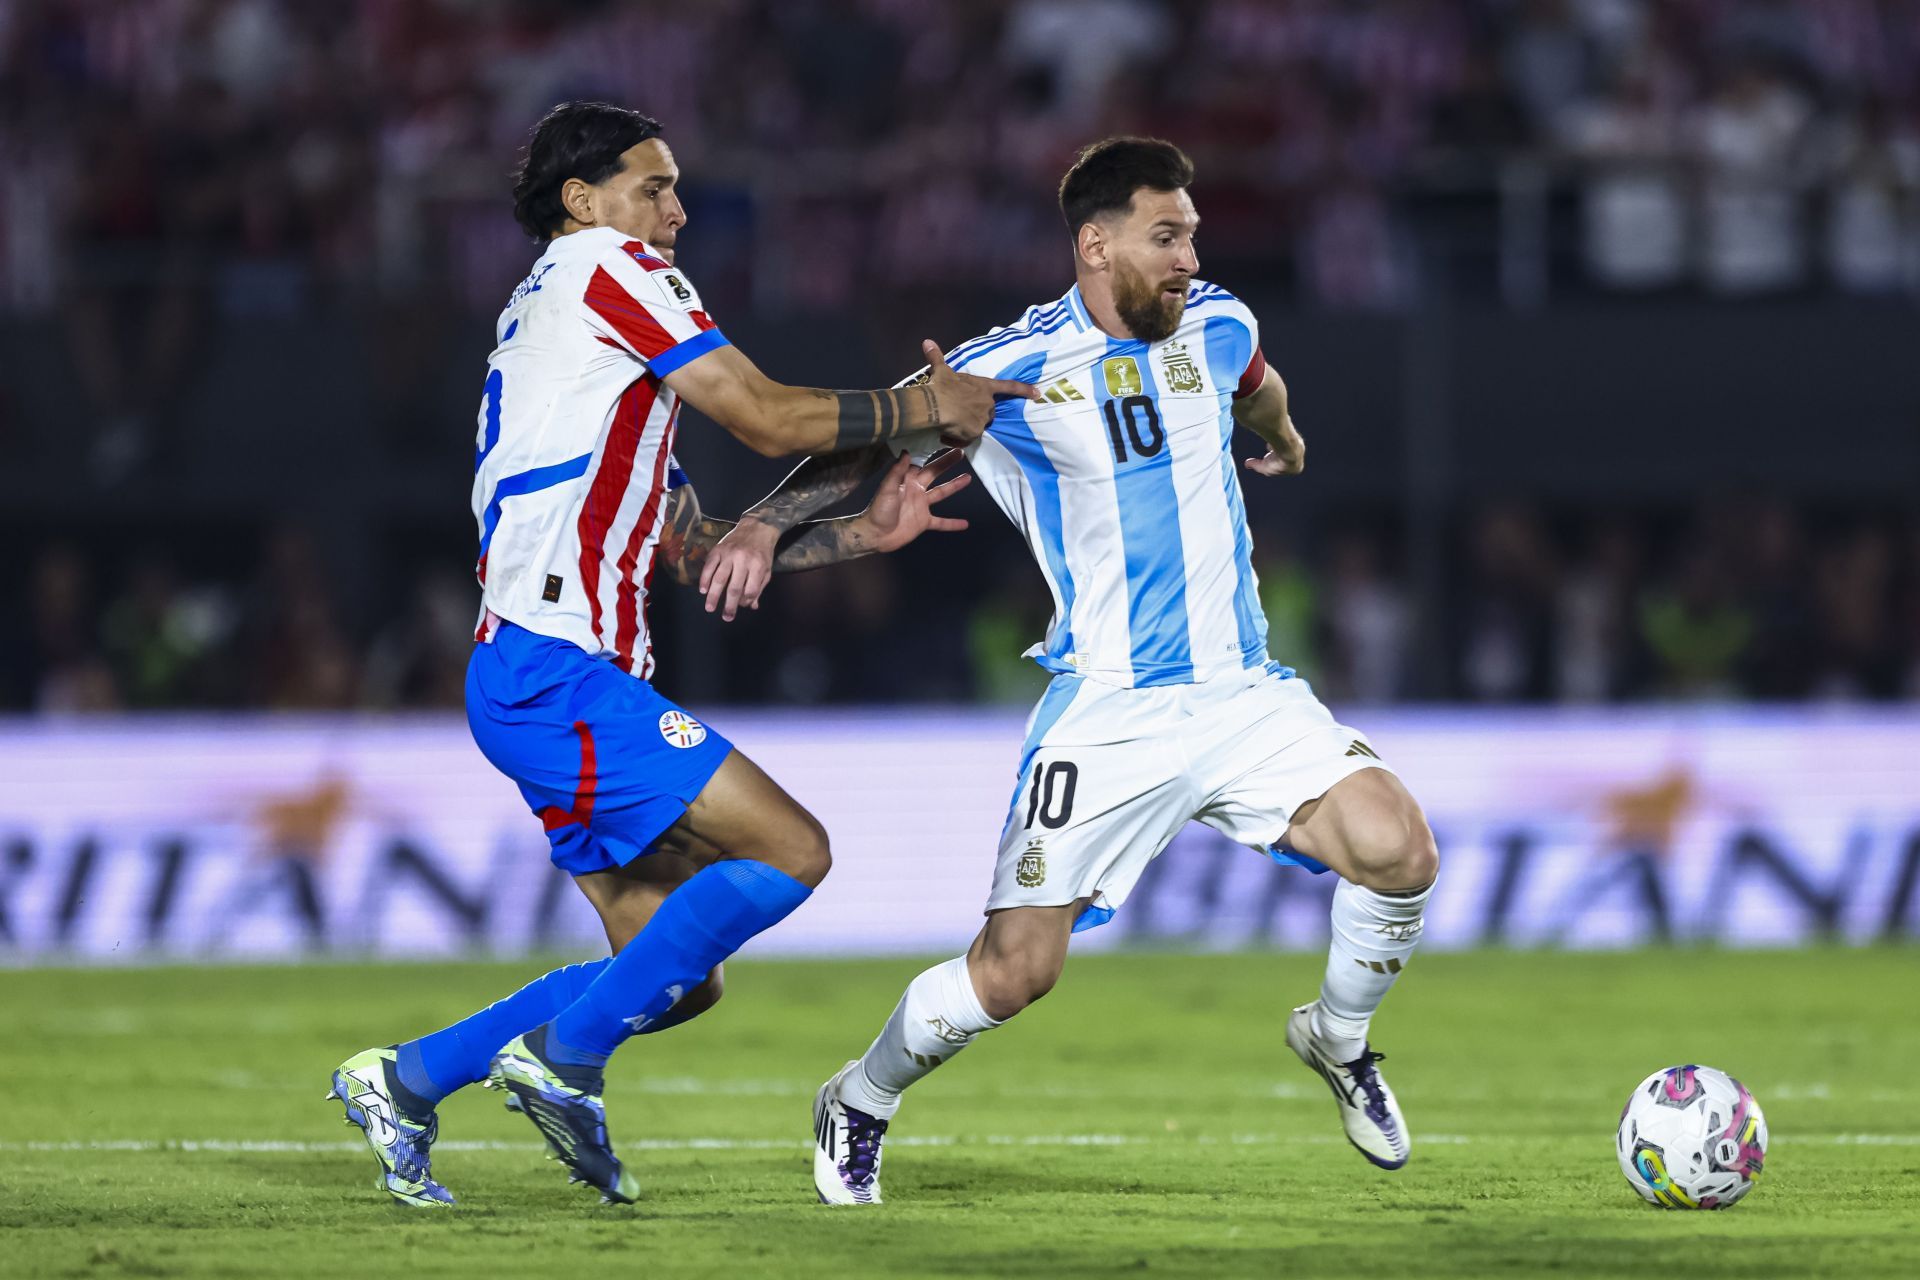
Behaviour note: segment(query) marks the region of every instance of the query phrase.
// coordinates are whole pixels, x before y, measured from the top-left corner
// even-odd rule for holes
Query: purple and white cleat
[[[1350,1143],[1372,1164],[1391,1171],[1404,1167],[1410,1156],[1410,1136],[1393,1093],[1374,1065],[1385,1057],[1366,1046],[1358,1057],[1349,1062],[1338,1062],[1322,1050],[1312,1028],[1312,1016],[1318,1001],[1293,1009],[1286,1030],[1287,1045],[1328,1083],[1339,1106],[1343,1126]]]
[[[849,1072],[858,1068],[858,1060],[851,1062],[821,1087],[814,1103],[815,1154],[814,1175],[817,1193],[821,1202],[832,1205],[872,1205],[882,1203],[879,1177],[883,1140],[890,1122],[844,1104],[840,1096],[840,1085]]]

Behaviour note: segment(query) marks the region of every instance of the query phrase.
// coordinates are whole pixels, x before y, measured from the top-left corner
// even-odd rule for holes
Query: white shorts
[[[1004,827],[988,911],[1021,906],[1058,905],[1092,899],[1074,929],[1105,923],[1124,902],[1147,866],[1190,819],[1281,860],[1325,870],[1313,860],[1277,849],[1296,811],[1351,774],[1367,768],[1387,769],[1362,733],[1337,723],[1305,682],[1272,662],[1241,674],[1200,683],[1127,690],[1074,675],[1056,676],[1030,718],[1017,789]]]

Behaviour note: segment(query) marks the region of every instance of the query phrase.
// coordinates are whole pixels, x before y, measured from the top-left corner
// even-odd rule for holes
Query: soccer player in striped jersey
[[[1370,1162],[1394,1170],[1409,1158],[1409,1135],[1368,1040],[1369,1022],[1416,944],[1439,859],[1420,807],[1360,731],[1339,724],[1294,671],[1269,658],[1232,438],[1239,425],[1268,446],[1244,468],[1261,478],[1298,475],[1306,447],[1289,416],[1286,386],[1264,358],[1254,315],[1223,287],[1198,280],[1191,163],[1175,146],[1151,139],[1115,138],[1087,148],[1063,179],[1059,197],[1075,250],[1076,282],[1064,297],[951,352],[951,366],[1036,384],[1042,399],[1002,402],[984,436],[964,448],[976,474],[1027,539],[1057,607],[1045,641],[1028,652],[1055,676],[1031,717],[983,927],[967,953],[917,976],[870,1048],[825,1084],[816,1099],[816,1191],[829,1203],[878,1203],[881,1144],[905,1089],[1050,990],[1062,971],[1071,933],[1105,923],[1121,907],[1146,866],[1194,818],[1280,861],[1338,873],[1329,957],[1319,998],[1292,1011],[1283,1038],[1332,1089],[1346,1135]],[[709,573],[709,590],[752,600],[774,529],[806,508],[778,500],[750,516]],[[894,445],[923,455],[936,446],[925,438]],[[885,446],[868,458],[870,468],[890,460]]]
[[[655,691],[646,612],[654,568],[691,583],[732,523],[706,517],[671,454],[681,401],[690,403],[758,452],[829,454],[826,464],[795,476],[778,501],[807,500],[806,486],[832,482],[865,447],[929,429],[958,444],[978,438],[998,396],[1028,396],[1031,387],[951,372],[929,342],[937,373],[922,387],[840,392],[775,384],[725,340],[673,253],[686,216],[674,191],[679,172],[654,120],[604,103],[566,103],[537,125],[515,188],[515,218],[546,250],[500,314],[479,418],[473,488],[483,605],[467,682],[468,719],[482,754],[515,782],[548,835],[553,863],[569,873],[603,919],[613,957],[557,970],[438,1033],[351,1057],[334,1072],[331,1089],[381,1161],[382,1187],[403,1204],[452,1204],[428,1165],[439,1099],[482,1078],[507,1092],[573,1174],[614,1202],[632,1202],[638,1185],[611,1150],[601,1096],[605,1061],[625,1038],[686,1022],[718,1000],[723,959],[804,902],[829,869],[828,839],[817,821],[716,731]],[[931,487],[939,469],[901,456],[862,515],[788,528],[769,559],[772,571],[797,571],[902,546],[926,530],[965,527],[930,510],[959,484]]]

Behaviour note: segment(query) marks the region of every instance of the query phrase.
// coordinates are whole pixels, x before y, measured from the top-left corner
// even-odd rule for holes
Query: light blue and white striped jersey
[[[988,432],[967,450],[970,463],[998,505],[1023,532],[1054,596],[1055,614],[1044,643],[1028,651],[1043,667],[1127,688],[1197,682],[1267,663],[1267,632],[1251,558],[1251,541],[1232,443],[1232,400],[1256,388],[1265,371],[1256,322],[1246,305],[1217,285],[1194,281],[1177,332],[1160,343],[1115,339],[1092,324],[1077,286],[1052,305],[1030,309],[1019,322],[958,346],[947,358],[956,370],[1037,384],[1045,399],[1000,401]]]

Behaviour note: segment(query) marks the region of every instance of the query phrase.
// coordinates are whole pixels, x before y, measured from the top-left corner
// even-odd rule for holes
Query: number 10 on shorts
[[[1037,821],[1044,829],[1060,829],[1070,820],[1078,775],[1077,766],[1072,762],[1060,761],[1049,764],[1037,764],[1034,768],[1024,829],[1032,829]]]

